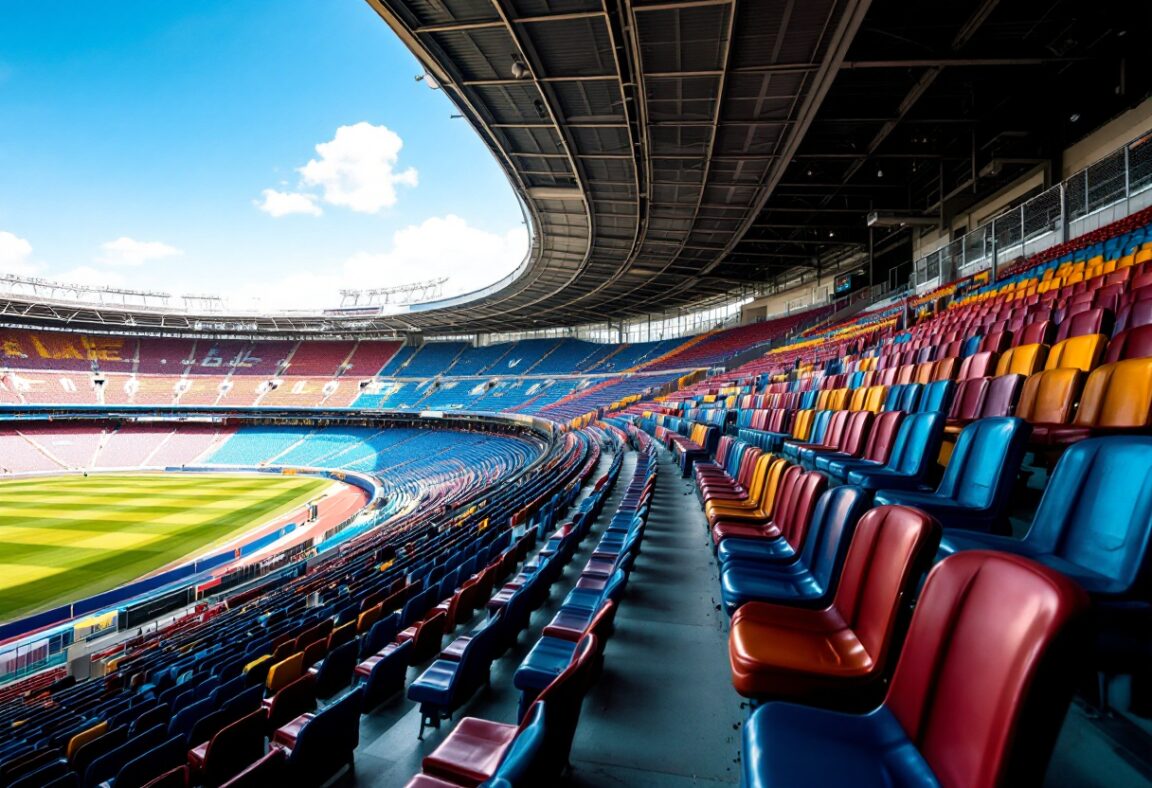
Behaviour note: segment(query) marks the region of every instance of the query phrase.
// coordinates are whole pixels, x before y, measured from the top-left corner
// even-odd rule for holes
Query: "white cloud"
[[[319,158],[313,159],[298,170],[303,186],[318,188],[325,203],[345,207],[359,213],[377,213],[396,204],[398,185],[413,187],[418,185],[418,173],[413,167],[396,172],[397,162],[403,143],[399,135],[385,126],[361,122],[352,125],[339,127],[333,139],[315,146]]]
[[[6,231],[0,231],[0,274],[12,274],[22,276],[28,276],[36,273],[38,267],[31,261],[32,247],[27,240]]]
[[[141,241],[123,236],[112,241],[106,242],[101,245],[103,254],[97,261],[107,265],[118,266],[138,266],[148,262],[164,259],[182,254],[182,251],[170,245],[155,241]]]
[[[444,217],[432,217],[419,224],[404,228],[394,233],[392,249],[382,253],[359,253],[348,259],[343,267],[349,280],[364,283],[352,286],[366,288],[446,277],[450,278],[444,289],[449,294],[467,292],[492,283],[514,270],[524,257],[528,241],[527,231],[521,226],[502,234],[491,233],[469,225],[464,219],[451,214]]]
[[[528,249],[528,234],[521,225],[502,234],[490,232],[471,226],[459,216],[431,217],[418,225],[409,226],[394,233],[391,248],[381,252],[359,252],[349,257],[336,269],[329,272],[311,271],[293,274],[279,280],[250,286],[239,294],[249,304],[258,298],[260,307],[275,309],[295,308],[314,309],[339,305],[339,289],[362,289],[391,286],[448,276],[444,291],[446,296],[467,292],[491,284],[515,270]]]
[[[305,214],[319,217],[323,212],[318,203],[315,195],[296,192],[284,192],[269,188],[262,191],[262,200],[255,202],[256,206],[262,211],[276,218],[294,214]]]

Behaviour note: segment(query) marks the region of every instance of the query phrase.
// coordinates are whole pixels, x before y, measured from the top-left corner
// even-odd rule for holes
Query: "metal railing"
[[[918,289],[925,289],[950,280],[1001,266],[1019,257],[1032,255],[1120,219],[1152,204],[1152,134],[1151,130],[1054,186],[1001,214],[972,231],[915,260],[913,264],[913,282]]]

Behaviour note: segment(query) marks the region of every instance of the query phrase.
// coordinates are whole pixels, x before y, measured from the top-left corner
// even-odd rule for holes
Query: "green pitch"
[[[0,622],[115,588],[215,544],[227,542],[239,532],[260,525],[316,497],[332,484],[331,480],[301,476],[175,473],[171,474],[127,474],[53,477],[0,482]]]

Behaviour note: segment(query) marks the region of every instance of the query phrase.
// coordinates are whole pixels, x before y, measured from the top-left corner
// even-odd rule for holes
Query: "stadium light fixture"
[[[519,53],[513,53],[511,56],[512,59],[511,74],[514,79],[523,80],[531,78],[531,72]]]

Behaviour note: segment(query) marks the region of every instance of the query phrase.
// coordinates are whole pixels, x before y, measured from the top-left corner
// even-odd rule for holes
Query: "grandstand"
[[[238,314],[3,295],[0,306],[0,786],[689,786],[1138,786],[1152,781],[1152,73],[1140,69],[1148,22],[1125,3],[962,2],[931,10],[906,2],[520,2],[367,0],[502,164],[524,204],[534,241],[517,275],[473,294],[404,309]]]

